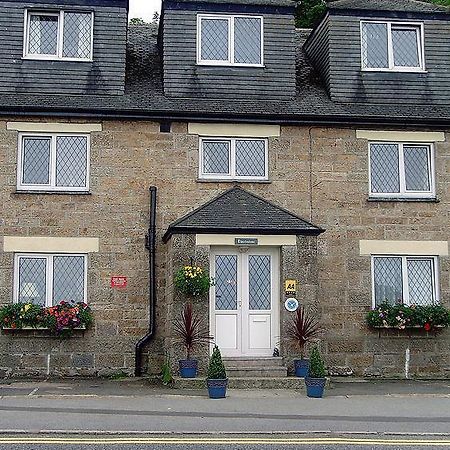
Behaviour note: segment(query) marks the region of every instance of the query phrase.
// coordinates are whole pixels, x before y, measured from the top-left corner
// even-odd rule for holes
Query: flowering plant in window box
[[[51,307],[45,307],[30,303],[17,303],[6,305],[0,308],[0,326],[5,330],[36,329],[47,329],[52,333],[58,335],[67,334],[76,329],[85,329],[89,327],[93,321],[92,313],[90,308],[86,303],[82,302],[75,303],[71,302],[62,301],[58,304]]]
[[[450,310],[440,305],[428,305],[428,306],[396,304],[393,305],[386,302],[381,304],[367,314],[366,321],[369,326],[375,328],[396,328],[401,330],[408,328],[422,328],[426,331],[430,331],[434,328],[450,327]]]
[[[208,292],[211,285],[211,280],[207,271],[201,267],[193,265],[186,265],[176,272],[174,281],[176,289],[181,293],[189,297],[197,297],[205,295]]]

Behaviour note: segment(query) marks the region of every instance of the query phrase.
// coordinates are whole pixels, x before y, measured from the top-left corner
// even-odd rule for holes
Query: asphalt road
[[[232,450],[275,450],[291,450],[295,448],[304,448],[310,450],[322,450],[334,448],[338,450],[350,449],[354,450],[385,449],[439,449],[450,448],[450,439],[440,438],[407,438],[380,436],[340,436],[336,435],[322,436],[289,435],[291,436],[255,435],[225,436],[200,436],[196,435],[182,436],[107,436],[91,436],[87,437],[58,435],[46,436],[0,436],[0,449],[17,450],[53,450],[57,449],[78,450],[89,448],[91,450],[103,450],[107,449],[136,450],[150,449],[155,450],[203,450]]]

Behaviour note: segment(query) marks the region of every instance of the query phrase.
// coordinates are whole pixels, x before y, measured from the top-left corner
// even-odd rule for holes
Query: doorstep
[[[228,388],[233,389],[284,389],[306,391],[304,380],[303,378],[293,377],[229,377]],[[173,389],[197,390],[206,388],[206,383],[205,378],[188,378],[174,377]]]

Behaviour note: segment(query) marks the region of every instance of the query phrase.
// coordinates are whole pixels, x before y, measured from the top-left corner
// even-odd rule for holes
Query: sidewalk
[[[151,386],[145,379],[109,380],[88,379],[84,380],[22,381],[4,381],[0,386],[0,428],[2,432],[32,432],[57,431],[83,433],[89,432],[176,433],[260,432],[264,433],[283,432],[371,433],[450,434],[450,381],[335,380],[327,391],[325,399],[309,399],[303,392],[282,390],[230,390],[226,400],[211,400],[207,398],[206,389],[201,391],[188,391]]]

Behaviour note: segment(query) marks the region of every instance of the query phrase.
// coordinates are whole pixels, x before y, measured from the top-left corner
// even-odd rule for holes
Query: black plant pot
[[[193,359],[187,359],[185,360],[179,360],[179,368],[180,376],[183,378],[196,378],[198,370],[198,361]]]

